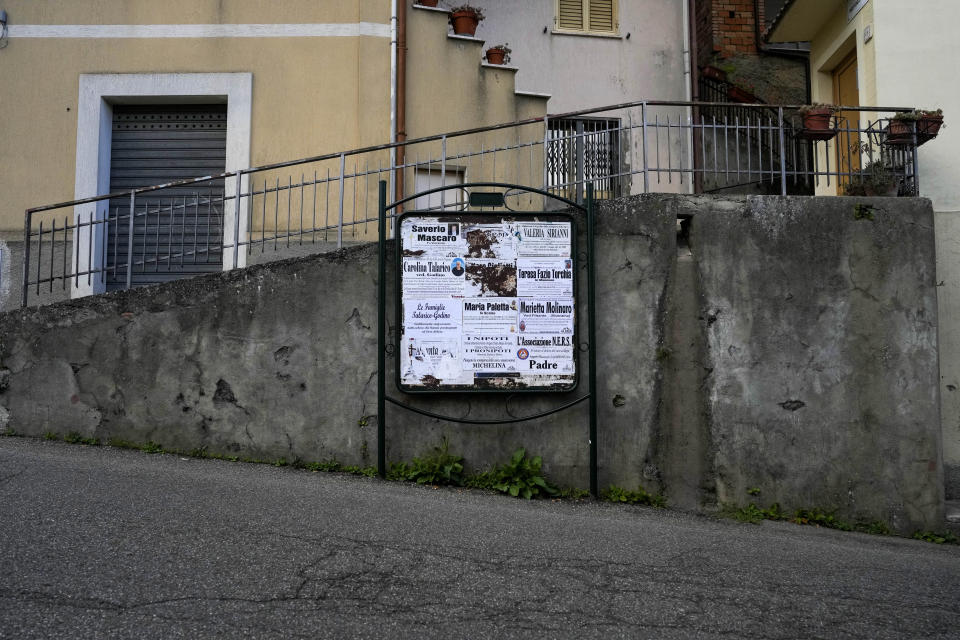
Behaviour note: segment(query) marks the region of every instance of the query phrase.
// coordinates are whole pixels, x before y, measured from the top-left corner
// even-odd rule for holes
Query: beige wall
[[[955,125],[960,117],[960,85],[955,80],[957,63],[960,59],[960,45],[952,28],[960,19],[960,5],[954,0],[925,0],[907,12],[897,3],[881,2],[876,5],[874,26],[878,69],[877,95],[879,103],[900,106],[915,106],[926,109],[943,108],[946,122]],[[937,275],[938,289],[942,417],[948,496],[960,500],[960,354],[960,188],[960,166],[957,162],[957,151],[960,146],[960,128],[947,125],[936,138],[918,149],[921,195],[931,198],[934,206],[937,241]]]
[[[39,2],[20,0],[5,3],[11,34],[8,46],[0,51],[0,111],[5,142],[0,151],[0,187],[5,195],[0,206],[0,232],[21,230],[24,208],[75,198],[78,80],[80,74],[249,72],[253,75],[250,162],[257,165],[384,142],[389,139],[390,72],[389,37],[301,37],[123,38],[17,37],[25,25],[336,24],[370,22],[389,27],[389,3],[385,0],[256,2],[251,0],[182,0],[160,3],[137,0],[101,0],[79,3],[68,0]]]

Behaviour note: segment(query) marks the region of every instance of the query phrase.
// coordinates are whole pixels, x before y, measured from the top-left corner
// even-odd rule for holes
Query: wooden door
[[[840,175],[837,186],[838,195],[843,193],[843,185],[850,182],[850,175],[859,171],[861,166],[859,145],[860,141],[859,126],[860,111],[850,110],[842,110],[837,113],[837,119],[839,132],[835,140],[835,155],[836,169]],[[840,63],[833,72],[834,96],[834,104],[851,107],[860,106],[859,99],[858,75],[856,52],[855,50]]]

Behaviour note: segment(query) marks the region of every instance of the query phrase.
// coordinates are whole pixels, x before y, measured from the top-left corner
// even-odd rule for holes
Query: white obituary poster
[[[572,335],[574,324],[574,305],[572,299],[525,299],[521,298],[518,303],[519,311],[518,334],[535,334]]]
[[[483,298],[463,299],[463,334],[513,336],[517,331],[517,323],[518,305],[516,299],[499,298],[493,299]]]
[[[451,257],[464,256],[466,251],[466,242],[462,232],[462,225],[458,222],[441,221],[437,218],[423,217],[404,218],[401,230],[401,235],[404,256],[433,256]]]
[[[518,258],[516,262],[516,295],[520,297],[537,298],[573,298],[573,277],[572,258]]]
[[[464,334],[463,339],[463,360],[464,368],[477,373],[511,373],[519,370],[515,357],[514,335],[474,335]]]
[[[518,335],[517,340],[516,354],[518,371],[521,375],[572,374],[574,370],[573,365],[573,347],[572,336],[566,335]]]
[[[403,258],[401,265],[404,282],[404,297],[410,299],[455,297],[463,297],[464,293],[465,273],[465,263],[463,258]]]
[[[571,237],[572,231],[570,223],[532,222],[516,222],[514,235],[516,255],[518,258],[527,257],[571,257]]]

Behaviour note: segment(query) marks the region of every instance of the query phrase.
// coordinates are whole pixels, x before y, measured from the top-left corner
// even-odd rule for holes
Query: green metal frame
[[[542,190],[513,184],[487,182],[460,184],[430,189],[387,204],[387,182],[379,181],[378,236],[378,332],[377,338],[378,358],[377,390],[378,442],[378,473],[383,478],[386,473],[385,442],[386,438],[386,402],[427,417],[465,424],[506,424],[522,422],[548,416],[589,400],[590,423],[589,428],[590,490],[594,496],[598,495],[597,437],[596,350],[594,237],[593,184],[587,185],[585,206]],[[504,193],[515,191],[534,193],[555,199],[585,213],[587,224],[587,293],[588,299],[587,318],[589,389],[587,394],[567,403],[544,412],[517,418],[490,420],[469,420],[430,412],[406,405],[386,395],[386,358],[388,347],[386,340],[386,230],[387,212],[405,203],[426,195],[452,189],[463,190],[478,187],[490,187],[504,189]],[[571,215],[558,212],[541,212],[541,216],[570,217],[573,224],[574,242],[579,230]],[[396,311],[397,331],[400,325],[400,278],[398,274]],[[463,390],[453,389],[448,391],[418,390],[417,395],[452,393],[463,393]],[[545,389],[518,390],[507,393],[550,393]],[[483,215],[483,211],[457,210],[456,215]],[[470,392],[503,395],[503,390],[489,390],[482,389]],[[401,255],[397,246],[395,267],[399,268]],[[578,365],[574,386],[563,391],[573,391],[579,378]],[[575,277],[574,282],[574,300],[579,299]],[[577,269],[577,256],[574,250],[573,255],[575,274]],[[525,212],[516,212],[518,218],[529,214]],[[575,324],[575,349],[578,331]]]

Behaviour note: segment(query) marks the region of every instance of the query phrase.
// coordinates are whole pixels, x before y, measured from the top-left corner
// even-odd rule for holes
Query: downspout
[[[390,55],[390,143],[394,145],[397,141],[397,62],[398,58],[397,23],[397,0],[391,0],[390,37],[391,46]],[[391,183],[393,182],[394,170],[397,163],[397,152],[396,147],[391,147],[390,151]]]
[[[689,102],[699,100],[697,56],[696,30],[695,19],[696,14],[695,5],[695,0],[689,0],[683,4],[684,36],[684,53],[686,68],[684,73],[687,77],[685,92],[685,100]],[[697,172],[697,160],[700,156],[699,149],[693,127],[688,130],[688,148],[692,152],[691,167],[693,171],[693,178],[690,182],[690,193],[697,193],[701,192],[702,177]],[[699,125],[699,107],[693,107],[691,115],[694,126]]]
[[[395,80],[396,92],[396,143],[402,143],[407,140],[406,128],[406,55],[407,51],[406,36],[406,0],[392,0],[394,4],[396,13],[396,76]],[[397,146],[394,168],[399,167],[396,171],[395,186],[395,201],[404,197],[404,178],[405,146]],[[402,206],[395,212],[400,214]]]

